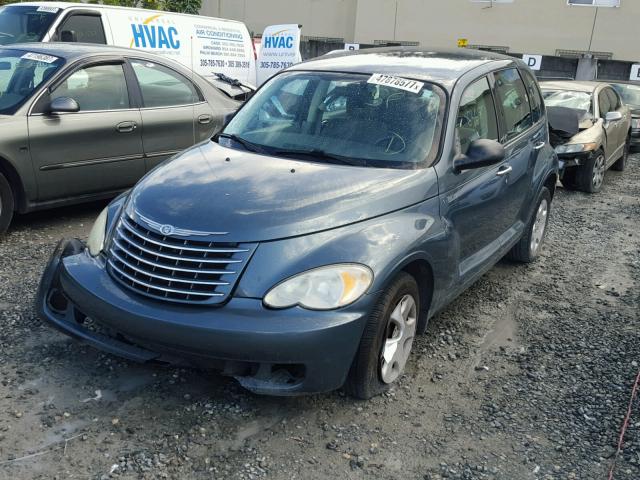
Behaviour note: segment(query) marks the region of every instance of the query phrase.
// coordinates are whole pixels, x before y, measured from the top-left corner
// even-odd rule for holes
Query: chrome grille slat
[[[161,225],[172,231],[171,235],[160,233],[160,224],[134,212],[131,217],[124,212],[112,231],[107,256],[107,270],[116,281],[138,293],[158,300],[181,303],[216,304],[223,302],[230,294],[237,280],[238,273],[255,249],[255,244],[241,244],[210,239],[213,235],[193,231],[193,236],[184,238],[185,233],[174,233],[192,231]]]

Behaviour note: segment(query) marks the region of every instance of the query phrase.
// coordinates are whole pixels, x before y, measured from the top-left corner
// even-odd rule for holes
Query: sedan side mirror
[[[480,168],[496,164],[504,160],[505,156],[505,151],[503,145],[494,140],[484,139],[477,139],[470,143],[466,154],[459,155],[454,159],[453,166],[455,172],[459,173],[465,170]]]
[[[623,116],[621,112],[617,111],[611,111],[606,114],[605,119],[606,122],[615,122],[623,119]]]
[[[74,113],[79,111],[80,107],[76,100],[69,97],[58,97],[51,101],[49,108],[50,113],[54,114],[61,113]]]

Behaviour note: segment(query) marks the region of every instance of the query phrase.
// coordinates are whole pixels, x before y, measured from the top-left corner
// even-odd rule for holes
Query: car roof
[[[370,74],[381,73],[397,76],[440,83],[446,88],[451,89],[459,77],[471,70],[492,62],[521,62],[513,57],[495,53],[468,49],[441,49],[433,50],[416,47],[385,47],[333,53],[295,65],[287,70],[337,71],[337,72]]]
[[[586,81],[581,81],[569,80],[567,81],[541,81],[540,84],[541,89],[556,90],[578,91],[588,93],[593,93],[597,87],[606,84],[606,82]]]
[[[108,45],[77,43],[49,42],[43,43],[22,43],[7,45],[0,45],[0,50],[19,50],[56,56],[71,61],[81,58],[95,55],[140,56],[145,56],[153,58],[165,58],[154,54],[138,50]]]

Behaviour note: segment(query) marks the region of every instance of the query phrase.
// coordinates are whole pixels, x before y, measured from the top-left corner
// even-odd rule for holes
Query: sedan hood
[[[437,178],[432,168],[413,170],[356,167],[277,158],[225,148],[211,141],[194,147],[162,165],[142,179],[131,192],[127,209],[160,224],[202,232],[226,232],[223,242],[249,242],[264,241],[302,235],[333,228],[364,220],[418,203],[437,194]]]

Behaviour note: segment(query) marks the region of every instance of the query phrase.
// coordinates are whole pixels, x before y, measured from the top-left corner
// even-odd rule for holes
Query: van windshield
[[[233,148],[241,148],[269,155],[310,161],[387,168],[421,168],[434,162],[439,148],[446,97],[442,89],[434,84],[380,74],[352,74],[325,72],[289,72],[278,75],[256,93],[231,121],[217,140],[220,144]]]
[[[58,14],[58,8],[45,6],[30,6],[11,5],[0,8],[0,45],[29,42],[40,42],[47,32]]]
[[[0,114],[11,115],[33,94],[40,85],[54,74],[65,61],[61,58],[54,56],[19,50],[7,49],[0,49]]]

